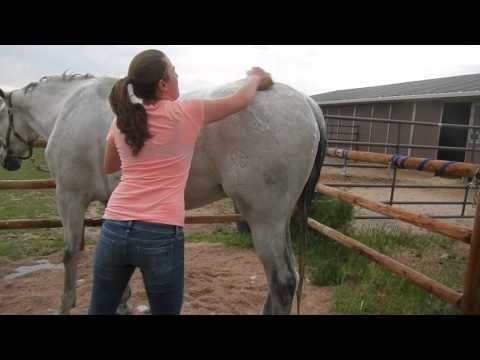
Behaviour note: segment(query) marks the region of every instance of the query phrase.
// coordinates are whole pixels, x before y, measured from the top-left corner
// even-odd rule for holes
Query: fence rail
[[[436,173],[440,173],[447,176],[468,177],[474,177],[479,171],[480,165],[463,162],[454,162],[424,158],[413,157],[397,155],[389,155],[378,153],[340,149],[336,148],[327,148],[327,155],[333,157],[357,161],[361,161],[370,163],[390,165],[393,161],[393,165],[405,169],[419,170]]]
[[[23,229],[46,228],[56,228],[63,227],[61,220],[58,218],[51,218],[47,219],[22,219],[0,220],[0,230],[14,230]],[[203,224],[226,223],[236,222],[242,220],[241,216],[237,214],[231,214],[229,215],[207,216],[186,216],[185,221],[186,224]],[[84,221],[84,226],[92,227],[101,226],[103,220],[100,218],[86,218]]]
[[[387,206],[378,202],[372,201],[362,197],[330,187],[318,183],[316,187],[316,191],[321,193],[361,207],[390,217],[396,219],[424,228],[433,232],[459,240],[466,243],[469,243],[471,235],[471,230],[448,224],[433,219],[424,215],[408,211],[398,208]]]

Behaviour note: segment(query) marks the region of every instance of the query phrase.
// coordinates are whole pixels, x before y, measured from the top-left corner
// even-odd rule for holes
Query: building
[[[330,92],[312,96],[320,106],[326,116],[330,140],[355,141],[382,144],[396,144],[400,135],[400,144],[421,146],[413,149],[402,148],[400,153],[404,155],[459,161],[480,162],[480,154],[476,151],[420,148],[423,146],[442,146],[470,148],[480,147],[479,130],[461,128],[443,127],[439,124],[459,124],[480,126],[480,74],[458,76],[386,85]],[[329,115],[377,118],[431,123],[437,126],[415,125],[403,125],[328,118]],[[364,151],[395,153],[394,147],[358,145],[349,145],[331,145],[344,148],[352,148]]]

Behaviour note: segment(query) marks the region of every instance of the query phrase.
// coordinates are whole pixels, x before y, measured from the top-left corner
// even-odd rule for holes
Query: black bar
[[[468,197],[469,187],[467,186],[466,185],[465,190],[463,205],[461,211],[461,215],[462,217],[465,213],[465,210],[467,202]],[[472,178],[468,178],[468,181],[471,182],[472,180]]]
[[[392,204],[407,205],[465,205],[463,204],[471,205],[474,203],[470,202],[431,202],[411,201],[393,201]],[[390,202],[388,201],[382,201],[382,203],[386,204],[390,204]]]
[[[335,135],[350,135],[351,137],[352,133],[353,132],[339,132],[331,131],[327,130],[327,138],[328,140],[330,136]]]
[[[343,128],[347,128],[351,129],[354,128],[358,129],[359,125],[351,125],[335,124],[327,123],[326,126],[328,127]]]
[[[372,184],[360,183],[356,184],[348,183],[325,183],[324,185],[332,187],[352,187],[367,188],[390,188],[392,184]],[[453,185],[400,185],[400,184],[395,187],[400,188],[413,189],[417,188],[422,189],[463,189],[467,186]]]
[[[388,169],[388,166],[376,165],[378,166],[372,165],[353,164],[348,164],[348,167],[357,168],[370,168],[375,169],[373,168],[380,169]],[[323,164],[322,166],[340,167],[344,167],[344,165],[342,164]]]
[[[445,215],[437,216],[425,215],[431,218],[438,219],[456,219],[460,218],[465,219],[472,219],[475,217],[473,216],[469,216],[449,215]],[[354,216],[354,219],[360,220],[377,219],[394,219],[390,217],[372,216]]]
[[[396,183],[397,173],[397,166],[394,166],[392,184],[389,203],[391,206],[393,203],[395,187]],[[399,124],[397,124],[397,134],[396,153],[399,154],[400,152],[400,145],[401,129],[401,125]]]

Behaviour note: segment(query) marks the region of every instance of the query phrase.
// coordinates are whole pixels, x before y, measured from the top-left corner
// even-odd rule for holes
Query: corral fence
[[[388,217],[406,222],[443,235],[470,245],[467,268],[465,273],[464,292],[460,293],[369,247],[356,240],[322,224],[313,219],[309,218],[308,223],[311,228],[370,259],[434,295],[458,307],[466,314],[480,314],[480,202],[477,206],[474,225],[472,230],[445,223],[430,217],[366,199],[319,183],[316,187],[316,191],[322,194],[333,197],[384,215]],[[465,163],[450,163],[447,167],[446,162],[434,160],[410,158],[403,161],[404,168],[416,167],[417,170],[428,171],[437,171],[441,168],[447,173],[452,175],[473,177],[478,178],[478,165]],[[0,221],[0,229],[18,229],[62,227],[60,219],[22,219],[20,220],[6,220]],[[55,183],[51,180],[38,180],[36,181],[0,181],[0,190],[55,189]],[[329,148],[328,153],[332,156],[340,156],[347,158],[375,163],[392,160],[379,157],[380,154],[364,152],[364,154],[352,151],[348,153],[343,150]],[[242,216],[235,214],[218,216],[198,216],[186,218],[186,223],[228,223],[240,221]],[[101,219],[85,219],[84,226],[101,226]],[[418,160],[423,164],[423,169],[418,168]]]
[[[348,168],[388,169],[392,171],[390,182],[382,184],[371,182],[335,182],[318,184],[316,188],[318,193],[330,196],[376,213],[383,216],[355,216],[356,219],[397,219],[470,245],[467,267],[465,273],[463,294],[449,288],[444,285],[385,255],[378,252],[351,238],[310,218],[309,225],[324,235],[356,251],[438,297],[458,307],[466,314],[480,314],[480,204],[475,195],[472,201],[468,201],[469,192],[474,191],[477,196],[480,184],[479,165],[474,163],[476,155],[480,148],[477,144],[480,126],[401,120],[355,116],[331,115],[326,114],[328,143],[330,147],[327,151],[328,158],[342,159],[343,164],[324,161],[324,166],[343,167],[343,174],[347,175]],[[463,129],[468,132],[469,141],[465,147],[460,147],[413,144],[413,126],[418,126]],[[395,201],[395,191],[400,188],[413,189],[464,189],[463,201]],[[431,172],[438,176],[464,178],[464,185],[398,184],[397,169],[407,169]],[[393,205],[462,205],[460,214],[427,216],[392,206]],[[473,163],[447,161],[411,156],[413,149],[426,149],[439,151],[466,152]],[[377,202],[337,189],[338,188],[390,188],[390,196],[386,201]],[[442,218],[474,218],[474,223],[472,230],[438,221]],[[375,123],[386,125],[385,142],[372,142],[372,130]],[[358,141],[361,122],[369,122],[369,132],[368,141]],[[476,207],[475,215],[471,216],[465,214],[467,204]],[[403,129],[409,131],[409,143],[401,143]],[[389,142],[392,129],[396,130],[396,142]],[[360,152],[360,148],[368,150]]]
[[[468,200],[470,192],[479,188],[479,183],[474,174],[458,175],[447,169],[455,167],[456,161],[448,161],[434,171],[436,176],[457,176],[464,177],[464,183],[457,185],[399,184],[397,170],[402,168],[411,158],[412,150],[417,149],[454,152],[465,152],[471,163],[475,163],[475,159],[480,159],[477,153],[480,151],[479,140],[480,126],[405,120],[393,120],[389,118],[379,118],[355,116],[333,115],[325,115],[329,146],[343,148],[343,152],[329,152],[329,156],[342,159],[343,163],[326,161],[323,166],[343,168],[343,174],[347,175],[349,168],[379,169],[391,169],[391,178],[383,184],[368,182],[357,183],[349,182],[337,183],[339,182],[326,183],[327,186],[349,188],[367,188],[390,189],[389,197],[383,202],[390,205],[408,205],[461,206],[460,214],[439,215],[431,214],[432,218],[455,218],[474,219],[473,215],[466,214],[466,205],[476,205]],[[413,144],[413,127],[427,127],[433,129],[463,129],[468,133],[467,137],[469,140],[466,147],[460,147]],[[395,200],[396,189],[464,189],[463,201],[415,201]],[[382,124],[385,128],[385,142],[373,142],[372,130],[375,124]],[[368,141],[358,141],[359,133],[359,126],[363,123],[369,124]],[[353,154],[362,148],[373,153],[371,158],[364,160],[345,155]],[[426,158],[421,162],[417,163],[415,168],[408,168],[421,170],[433,160],[433,158]],[[374,216],[355,216],[356,219],[388,219],[388,217]],[[385,154],[381,161],[373,161],[373,154]],[[410,141],[406,144],[400,141],[408,137]],[[396,142],[388,142],[391,137],[396,137]]]

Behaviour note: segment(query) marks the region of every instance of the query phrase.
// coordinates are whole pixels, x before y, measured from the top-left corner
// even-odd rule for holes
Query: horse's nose
[[[6,170],[11,171],[15,171],[21,168],[21,161],[15,158],[7,156],[4,161],[3,166]]]

